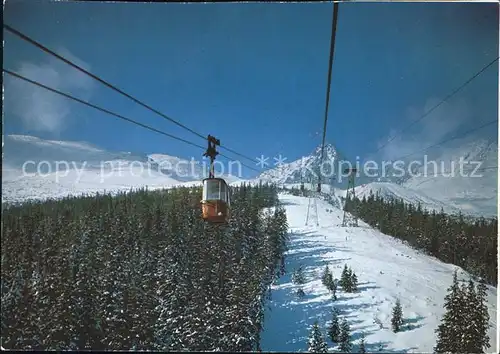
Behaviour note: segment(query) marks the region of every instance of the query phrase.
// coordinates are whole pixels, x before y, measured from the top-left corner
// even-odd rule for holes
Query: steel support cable
[[[417,119],[413,121],[408,125],[395,134],[385,143],[380,147],[371,153],[373,154],[377,153],[393,141],[398,136],[405,131],[426,117],[436,109],[460,91],[471,82],[480,75],[497,61],[500,58],[498,57],[492,61],[485,66],[479,71],[451,93]]]
[[[206,146],[202,146],[182,138],[177,137],[173,135],[126,117],[117,113],[110,111],[106,109],[90,103],[78,98],[50,87],[38,82],[25,77],[12,71],[3,68],[3,72],[37,86],[57,94],[65,97],[69,99],[80,103],[123,120],[141,127],[176,140],[180,141],[203,150],[206,150]],[[244,166],[255,171],[260,172],[254,168],[241,163],[243,167]],[[218,154],[220,155],[230,160],[231,159],[223,154]]]
[[[396,160],[401,160],[413,155],[417,153],[425,151],[429,149],[443,144],[456,139],[462,138],[468,135],[495,123],[499,123],[497,119],[491,121],[489,121],[477,127],[468,130],[460,134],[454,136],[450,138],[445,139],[439,142],[413,152],[409,154],[403,156],[396,159],[392,159],[393,161]]]
[[[162,117],[167,120],[183,128],[206,141],[207,137],[199,133],[177,121],[137,99],[120,89],[71,61],[58,54],[45,46],[24,34],[8,25],[4,23],[3,27],[8,31],[33,45],[45,52],[55,57],[81,72],[89,76],[115,91],[130,99],[140,105]],[[220,145],[220,147],[236,155],[255,162],[255,159],[248,157],[224,146]]]
[[[332,69],[334,53],[335,42],[336,32],[336,27],[338,16],[338,4],[336,1],[333,5],[332,28],[331,32],[330,47],[329,61],[328,76],[326,96],[325,112],[324,119],[322,140],[320,160],[320,167],[323,162],[326,133],[328,116],[330,96],[331,83]],[[318,193],[321,189],[321,173],[318,173]]]

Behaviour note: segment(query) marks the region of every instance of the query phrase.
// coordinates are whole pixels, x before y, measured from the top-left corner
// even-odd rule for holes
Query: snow
[[[146,187],[151,190],[181,186],[200,186],[206,170],[206,162],[193,163],[190,161],[164,154],[134,154],[130,152],[114,152],[105,150],[84,142],[45,140],[37,137],[25,135],[5,135],[4,140],[2,175],[2,202],[21,202],[29,200],[42,200],[50,198],[56,199],[71,195],[92,195],[98,193],[117,193]],[[241,180],[234,176],[223,175],[228,183],[236,183]],[[29,161],[24,167],[27,173],[23,173],[23,165]]]
[[[424,168],[419,169],[419,174],[409,179],[402,185],[411,190],[415,190],[440,201],[447,205],[453,205],[464,213],[486,216],[497,216],[497,197],[498,175],[497,169],[483,169],[498,166],[498,141],[474,140],[468,142],[464,142],[459,146],[443,153],[437,162],[438,166],[442,164],[447,167],[443,174],[424,174]],[[465,163],[462,170],[467,174],[461,177],[459,163],[461,157]],[[479,172],[475,171],[477,162],[482,162],[477,168]],[[428,168],[432,172],[432,165]]]
[[[366,335],[367,351],[399,351],[430,352],[435,344],[435,332],[443,313],[444,298],[456,267],[420,253],[396,239],[381,233],[361,221],[359,228],[341,228],[342,211],[322,200],[317,200],[318,227],[315,222],[305,223],[309,199],[282,194],[280,198],[285,205],[291,234],[291,247],[287,257],[287,273],[273,288],[270,307],[265,316],[265,329],[262,336],[262,349],[266,351],[306,351],[310,325],[317,319],[324,334],[330,317],[331,309],[335,304],[350,324],[355,352],[362,332]],[[200,178],[189,181],[176,178],[154,168],[144,168],[156,164],[163,166],[178,163],[182,159],[164,154],[139,155],[128,152],[110,152],[83,142],[51,141],[29,136],[5,136],[4,158],[2,173],[2,201],[21,201],[29,199],[57,198],[72,195],[125,191],[143,187],[151,189],[201,185]],[[356,188],[357,196],[367,195],[370,189],[385,196],[395,196],[410,202],[421,202],[424,207],[441,208],[453,208],[451,202],[444,202],[428,197],[434,188],[441,189],[441,195],[446,192],[443,182],[412,180],[402,186],[392,183],[373,182]],[[359,282],[359,293],[349,294],[338,291],[338,300],[333,302],[319,278],[324,266],[328,264],[335,277],[339,279],[342,268],[347,263],[356,272]],[[64,160],[76,163],[68,170],[22,177],[21,166],[27,160],[39,161],[48,160],[53,166],[56,161]],[[396,334],[390,330],[390,314],[396,298],[400,298],[406,323],[411,328]],[[296,286],[291,283],[290,274],[302,262],[308,281],[304,287],[306,298],[299,299],[293,295]],[[496,342],[496,288],[489,286],[490,340],[493,349]],[[326,193],[334,193],[338,197],[345,195],[345,191],[324,184],[321,189]],[[284,166],[290,179],[296,178],[298,165],[293,163]],[[244,182],[256,184],[258,179],[245,181],[230,176],[227,180],[232,186]],[[101,170],[102,161],[111,161],[110,169]],[[415,189],[418,183],[427,186],[426,193]],[[467,273],[460,271],[460,279],[468,279]],[[285,185],[286,188],[299,187],[299,183]],[[326,152],[333,157],[336,151],[332,148]],[[133,161],[144,161],[142,166],[133,165]],[[315,189],[309,184],[305,184],[306,189]]]
[[[257,180],[272,182],[279,184],[290,183],[298,183],[302,180],[305,182],[309,175],[315,174],[320,170],[321,160],[321,146],[318,146],[310,155],[302,157],[289,163],[284,163],[273,169],[270,169],[261,173],[256,179]],[[334,175],[336,164],[339,159],[339,155],[333,144],[325,144],[323,160],[331,163],[331,165],[325,164],[325,168],[321,171],[333,177]]]
[[[2,202],[20,202],[30,199],[58,198],[69,195],[93,194],[104,191],[113,193],[144,187],[151,189],[199,185],[202,179],[206,177],[207,161],[186,160],[162,153],[147,154],[136,154],[129,152],[112,152],[85,142],[46,140],[37,137],[25,135],[7,135],[2,137],[5,145],[2,172]],[[477,178],[434,176],[409,178],[403,185],[390,182],[372,182],[356,187],[356,194],[361,198],[368,195],[370,190],[383,196],[399,198],[409,203],[421,203],[423,208],[455,214],[460,210],[465,214],[492,216],[497,214],[497,170],[482,171],[485,177]],[[261,181],[275,182],[287,188],[300,186],[301,175],[317,171],[320,162],[321,150],[318,146],[310,155],[262,173],[258,178],[245,181],[227,174],[222,177],[230,184],[235,185],[245,182],[254,185]],[[468,161],[484,161],[484,167],[496,165],[498,153],[496,144],[486,141],[472,141],[442,155],[443,161],[456,161],[462,156]],[[43,168],[42,174],[23,176],[22,167],[26,161],[32,161]],[[339,185],[322,184],[322,192],[329,193],[335,191],[336,197],[345,196],[345,184]],[[324,151],[325,161],[337,161],[340,156],[333,145],[327,144]],[[316,185],[305,183],[305,189],[315,189]],[[55,173],[58,161],[69,163],[59,165],[59,174]],[[27,166],[33,171],[35,164]],[[43,161],[48,163],[39,165]]]
[[[468,280],[468,274],[455,266],[425,255],[394,238],[383,234],[361,221],[358,228],[341,228],[342,211],[321,200],[317,201],[319,225],[304,226],[309,198],[280,194],[280,198],[286,209],[292,242],[287,257],[287,273],[272,288],[272,299],[266,312],[261,344],[263,351],[300,352],[307,351],[307,341],[312,324],[317,319],[326,340],[326,326],[331,316],[331,310],[334,305],[340,310],[339,319],[346,318],[351,328],[351,336],[354,345],[353,352],[357,350],[362,333],[364,333],[367,351],[402,352],[432,352],[436,340],[435,331],[444,312],[444,298],[451,283],[454,270],[459,269],[459,280]],[[329,265],[335,278],[339,279],[343,266],[347,263],[359,277],[358,293],[346,294],[341,289],[337,291],[338,300],[334,302],[321,282],[320,277],[325,265]],[[490,352],[495,352],[496,342],[496,288],[488,286],[488,302],[491,328],[489,333],[491,346]],[[390,326],[391,311],[397,298],[401,300],[406,329],[398,333],[392,333]],[[299,300],[293,293],[298,287],[291,282],[291,273],[299,264],[303,264],[307,281],[303,288],[307,295]]]
[[[442,207],[445,212],[455,215],[459,210],[464,214],[488,217],[497,215],[497,170],[491,167],[498,166],[498,141],[492,141],[473,137],[457,141],[455,145],[447,148],[440,148],[438,154],[426,155],[428,165],[421,160],[425,157],[412,156],[422,165],[411,165],[415,167],[420,166],[413,174],[407,174],[402,178],[391,177],[391,173],[400,173],[396,171],[387,170],[384,177],[368,177],[362,173],[356,179],[358,186],[362,184],[364,188],[357,188],[356,193],[362,196],[364,190],[368,194],[370,189],[387,197],[400,198],[409,203],[421,203],[424,209],[440,211]],[[324,168],[320,170],[321,162],[321,145],[309,155],[263,172],[253,180],[256,182],[261,181],[273,182],[282,185],[299,184],[309,179],[303,176],[316,175],[318,171],[322,171],[322,182],[327,182],[337,188],[344,188],[343,192],[338,194],[345,196],[346,178],[339,180],[333,172],[343,168],[338,164],[343,160],[336,148],[330,144],[326,144],[324,154]],[[463,170],[468,175],[460,176],[460,162],[462,158],[464,163]],[[474,173],[476,163],[480,163],[480,168],[492,168]],[[411,161],[407,161],[408,168]],[[375,161],[380,166],[380,161]]]
[[[76,195],[101,193],[108,192],[115,193],[143,187],[150,189],[156,189],[170,187],[180,184],[177,180],[164,176],[157,172],[153,171],[145,173],[139,168],[135,167],[126,168],[123,166],[119,166],[110,171],[101,171],[98,169],[86,169],[82,170],[74,169],[58,173],[54,172],[46,175],[20,176],[12,172],[12,175],[2,180],[2,202],[12,202],[26,200],[41,200],[49,198],[60,198],[71,195]]]

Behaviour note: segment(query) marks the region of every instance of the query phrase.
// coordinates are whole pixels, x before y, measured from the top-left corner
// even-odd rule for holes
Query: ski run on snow
[[[280,193],[280,199],[286,208],[290,235],[290,244],[286,259],[287,273],[272,286],[271,300],[266,309],[261,345],[263,351],[307,352],[310,329],[317,320],[330,352],[335,348],[326,335],[326,329],[334,306],[339,310],[339,319],[345,318],[350,326],[353,352],[357,352],[361,336],[365,335],[365,345],[367,352],[432,352],[436,342],[436,331],[444,312],[444,298],[452,281],[454,271],[458,268],[458,280],[468,280],[470,275],[452,264],[446,264],[409,247],[399,240],[381,233],[360,220],[359,227],[341,227],[343,212],[322,200],[317,199],[317,215],[311,207],[307,226],[306,218],[309,201],[307,197],[299,197]],[[327,264],[335,277],[339,279],[345,263],[351,267],[358,277],[358,292],[345,294],[339,286],[337,293],[337,300],[333,301],[329,292],[320,280],[323,270]],[[497,301],[496,288],[488,286],[488,304],[490,319],[490,352],[496,352],[496,305]],[[402,306],[404,322],[402,332],[394,333],[391,329],[391,310],[399,297]],[[306,282],[303,286],[305,297],[299,298],[295,293],[298,287],[291,282],[291,274],[299,265],[303,266]]]

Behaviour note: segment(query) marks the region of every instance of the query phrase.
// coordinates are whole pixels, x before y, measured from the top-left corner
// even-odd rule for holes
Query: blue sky
[[[9,0],[5,6],[4,22],[85,66],[92,72],[198,132],[217,136],[224,145],[251,157],[284,155],[290,161],[308,153],[320,144],[325,102],[332,9],[330,3],[249,3],[190,4],[58,2]],[[498,5],[464,3],[347,3],[339,6],[327,139],[349,158],[368,156],[396,130],[406,125],[498,56]],[[186,158],[202,156],[202,151],[42,91],[6,77],[4,128],[5,134],[26,134],[52,139],[87,141],[107,149],[148,153],[165,153]],[[4,30],[4,67],[170,133],[203,145],[204,141],[73,70]],[[385,157],[409,150],[408,142],[431,145],[443,137],[498,117],[498,64],[495,64],[442,107],[384,149]],[[493,138],[497,136],[498,127],[491,127],[479,135]]]

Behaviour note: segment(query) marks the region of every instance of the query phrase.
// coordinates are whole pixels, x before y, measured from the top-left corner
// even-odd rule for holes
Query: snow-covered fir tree
[[[474,318],[470,318],[470,320],[465,323],[466,327],[463,328],[463,332],[462,337],[463,342],[468,344],[466,348],[463,348],[464,352],[471,353],[480,353],[481,350],[478,351],[477,345],[478,333],[478,316],[474,316]],[[462,295],[464,298],[464,303],[470,308],[477,308],[478,300],[474,283],[471,278],[467,285],[462,284],[461,289]],[[469,312],[468,310],[464,309],[465,311]]]
[[[358,281],[356,274],[352,270],[350,266],[349,268],[346,264],[343,269],[339,283],[344,291],[349,293],[357,291]]]
[[[308,343],[308,352],[315,353],[327,353],[328,351],[328,347],[324,339],[320,329],[317,321],[315,321],[314,325],[313,325],[309,336]]]
[[[356,274],[353,271],[351,274],[351,290],[352,292],[356,292],[357,291],[358,281]]]
[[[350,271],[346,263],[343,269],[339,283],[344,291],[346,292],[350,292],[351,290],[351,276]]]
[[[299,286],[296,291],[296,295],[300,298],[304,297],[305,293],[302,286],[306,281],[302,265],[298,265],[300,266],[292,273],[292,282],[297,285],[299,285]]]
[[[346,319],[343,319],[340,326],[339,343],[339,347],[340,351],[344,353],[348,353],[351,352],[352,347],[350,331],[350,327]]]
[[[444,307],[446,311],[442,319],[441,323],[436,330],[437,336],[437,342],[434,350],[438,353],[448,353],[446,352],[458,353],[463,350],[462,333],[463,329],[467,327],[467,319],[465,315],[466,308],[463,294],[458,282],[457,270],[455,271],[452,284],[448,289],[448,293],[445,297]]]
[[[329,269],[328,265],[326,265],[323,271],[321,279],[322,280],[322,284],[326,286],[326,282],[327,278],[331,273],[330,269]]]
[[[333,276],[328,266],[329,265],[326,265],[322,275],[322,283],[324,286],[328,288],[329,286],[333,281]]]
[[[301,266],[300,264],[299,267],[293,272],[292,277],[292,282],[297,285],[302,285],[306,282],[302,264]]]
[[[485,303],[484,305],[486,293],[484,284],[479,284],[477,291],[472,279],[470,279],[467,286],[463,285],[462,290],[464,301],[467,307],[466,309],[468,321],[466,322],[466,326],[463,330],[462,339],[465,351],[469,353],[482,353],[490,347],[489,342],[489,337],[487,333],[489,325],[489,315]]]
[[[337,294],[336,296],[337,286],[338,282],[337,279],[333,279],[332,282],[327,285],[328,290],[330,291],[332,300],[335,301],[337,300]]]
[[[322,275],[322,284],[331,292],[333,301],[337,299],[336,295],[337,283],[332,274],[328,266],[329,265],[326,265]]]
[[[488,332],[490,326],[489,323],[490,317],[488,312],[487,301],[486,285],[482,279],[481,280],[477,287],[477,304],[476,311],[473,312],[474,321],[478,323],[478,343],[477,348],[484,351],[490,348]]]
[[[460,285],[458,281],[457,271],[455,271],[452,284],[448,289],[448,293],[445,298],[445,306],[446,311],[439,326],[436,330],[438,337],[436,345],[434,349],[436,353],[459,352],[482,353],[490,347],[489,342],[488,330],[489,326],[489,316],[486,304],[486,286],[481,282],[476,289],[473,280],[469,280],[467,284]]]
[[[327,328],[327,333],[329,338],[332,342],[333,343],[337,343],[339,342],[340,328],[338,315],[339,315],[337,308],[334,307],[332,310],[332,315],[331,320]]]
[[[402,307],[400,301],[400,299],[398,298],[392,310],[392,314],[391,323],[393,332],[398,332],[400,331],[403,324],[403,314]]]
[[[365,352],[366,354],[365,341],[365,337],[363,333],[361,336],[359,347],[358,349],[358,353],[364,354]]]

